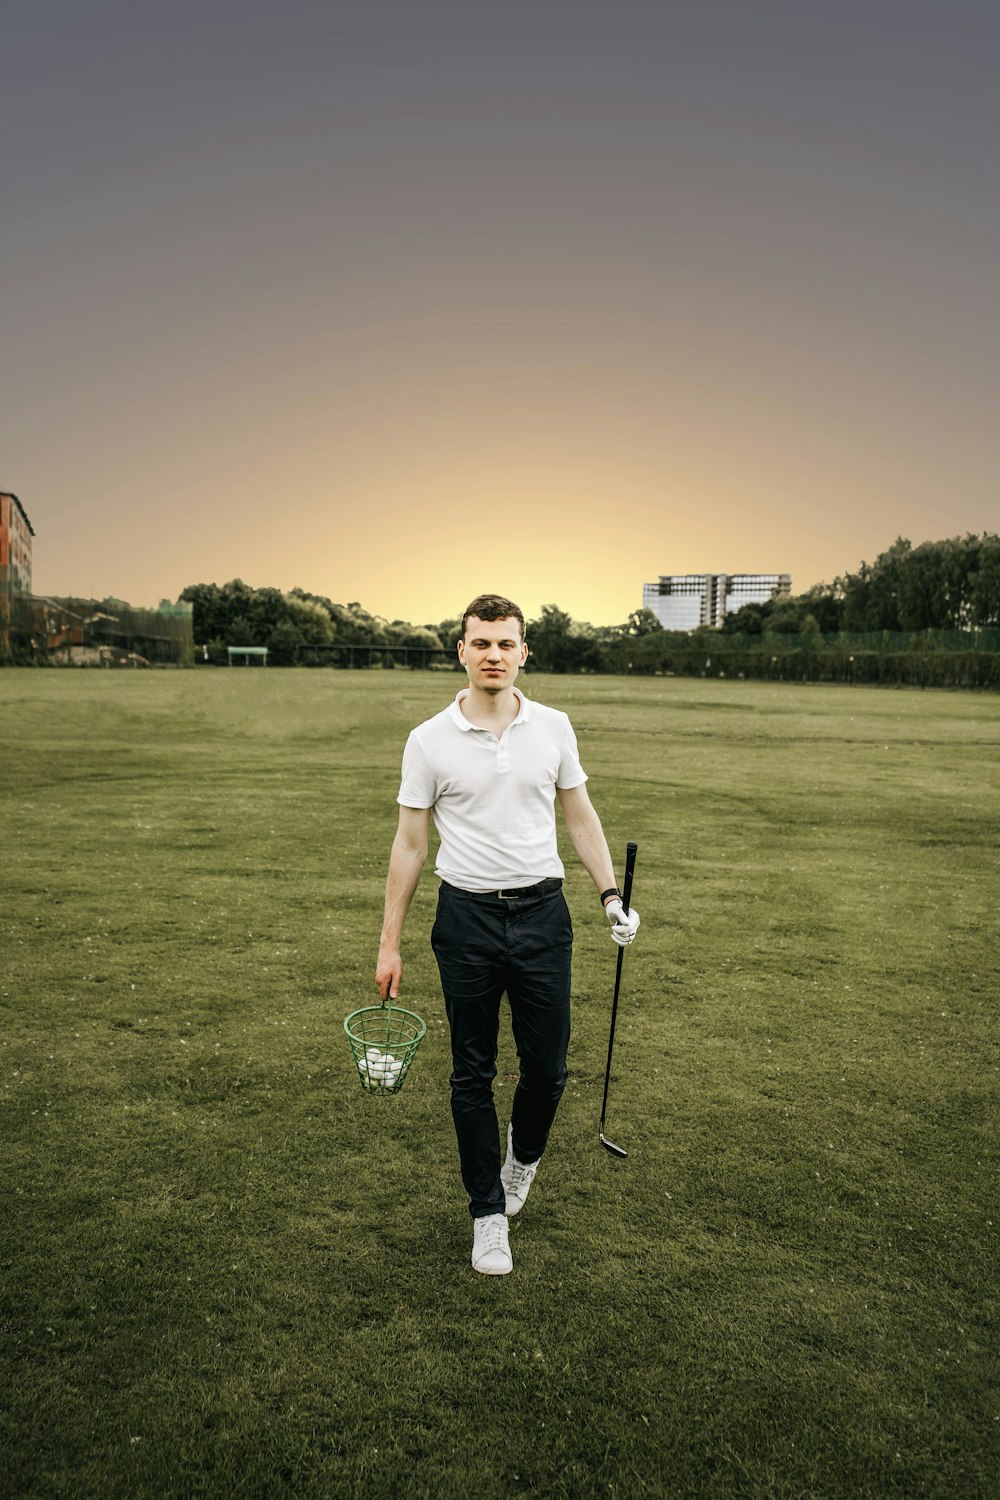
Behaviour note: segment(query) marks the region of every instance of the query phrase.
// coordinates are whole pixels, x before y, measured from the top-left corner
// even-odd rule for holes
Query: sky
[[[892,544],[999,529],[1000,8],[991,0],[351,0],[36,0],[3,10],[0,106],[0,338],[0,488],[18,494],[34,527],[34,591],[156,602],[200,581],[302,589],[417,623],[453,617],[479,591],[506,593],[531,617],[549,602],[596,624],[622,622],[663,572],[791,572],[796,592],[854,569]]]

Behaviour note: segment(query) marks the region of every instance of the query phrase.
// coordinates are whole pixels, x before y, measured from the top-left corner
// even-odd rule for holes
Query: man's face
[[[526,643],[521,639],[519,622],[515,617],[494,621],[483,621],[473,615],[468,618],[465,635],[458,643],[458,656],[468,673],[471,685],[489,693],[497,693],[512,685],[527,658],[528,650]]]

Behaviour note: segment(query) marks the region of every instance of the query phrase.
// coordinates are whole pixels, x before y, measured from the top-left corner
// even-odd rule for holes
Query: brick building
[[[5,660],[9,654],[11,642],[11,631],[19,605],[25,605],[31,593],[32,549],[33,529],[22,504],[15,494],[0,491],[0,660]]]

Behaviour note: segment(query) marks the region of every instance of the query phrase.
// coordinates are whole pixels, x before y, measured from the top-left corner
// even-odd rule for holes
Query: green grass
[[[183,673],[0,672],[4,860],[0,910],[0,1097],[4,1206],[0,1229],[0,1493],[22,1496],[603,1496],[988,1496],[1000,1467],[995,1318],[1000,699],[968,695],[672,680],[524,678],[531,693],[573,714],[593,796],[619,861],[627,838],[640,842],[634,899],[644,922],[626,961],[607,1130],[630,1154],[617,1163],[596,1142],[615,955],[588,879],[569,857],[568,897],[577,927],[571,1081],[531,1201],[512,1227],[513,1276],[476,1277],[448,1105],[446,1030],[428,937],[436,883],[429,867],[407,923],[404,996],[430,1028],[403,1092],[369,1099],[354,1080],[342,1018],[374,997],[372,978],[402,741],[410,725],[441,707],[459,680],[442,674],[200,671]],[[503,1035],[498,1096],[502,1119],[517,1060]]]

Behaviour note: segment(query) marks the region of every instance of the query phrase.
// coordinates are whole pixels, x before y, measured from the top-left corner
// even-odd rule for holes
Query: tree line
[[[265,645],[274,664],[291,664],[302,657],[302,648],[338,646],[414,647],[429,651],[442,650],[444,640],[457,640],[461,619],[418,625],[402,620],[389,621],[368,612],[357,600],[344,605],[296,587],[287,593],[268,587],[256,589],[237,579],[225,584],[194,584],[184,589],[179,598],[192,603],[195,644],[213,660],[225,660],[227,646]]]
[[[932,630],[970,631],[1000,627],[1000,535],[985,533],[914,545],[901,537],[871,564],[862,563],[857,573],[848,573],[828,584],[819,584],[797,596],[748,605],[728,616],[722,629],[729,634],[756,635],[765,633],[779,635],[893,632],[911,633]]]
[[[461,616],[417,625],[400,619],[390,621],[370,613],[357,600],[344,605],[296,587],[287,593],[268,587],[256,589],[237,579],[222,585],[201,583],[185,587],[179,598],[193,604],[193,626],[198,655],[224,663],[228,646],[267,646],[270,662],[281,665],[306,660],[324,660],[323,647],[369,647],[406,657],[403,648],[452,658],[461,629]],[[650,610],[637,610],[621,625],[596,627],[576,620],[554,604],[542,606],[539,618],[526,623],[533,665],[540,670],[562,672],[626,670],[630,646],[649,635],[690,643],[688,632],[665,632]]]
[[[813,676],[842,680],[884,680],[885,665],[865,668],[860,661],[865,652],[911,657],[917,652],[979,648],[977,673],[988,669],[976,633],[1000,631],[1000,536],[987,533],[913,545],[901,537],[872,563],[798,595],[746,605],[718,626],[689,631],[665,631],[653,611],[639,608],[618,625],[596,626],[575,620],[556,604],[543,605],[539,617],[526,622],[532,664],[536,670],[560,673],[730,672],[743,676],[800,675],[804,661]],[[194,635],[201,657],[224,662],[228,646],[265,645],[273,663],[356,659],[334,648],[372,647],[386,664],[438,654],[441,662],[452,660],[461,625],[460,617],[417,625],[372,615],[357,600],[345,605],[303,590],[254,589],[238,579],[226,584],[191,584],[180,596],[193,604]],[[910,659],[906,673],[918,670]]]

